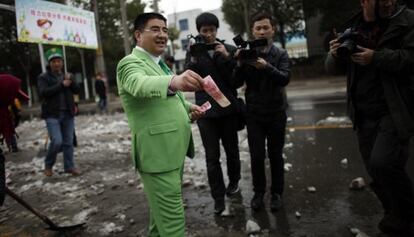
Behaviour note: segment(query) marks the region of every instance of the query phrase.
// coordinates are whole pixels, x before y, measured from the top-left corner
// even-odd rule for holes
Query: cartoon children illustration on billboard
[[[42,33],[42,38],[48,40],[53,40],[53,38],[49,36],[49,31],[52,25],[52,21],[51,21],[48,19],[38,19],[37,22],[38,28],[39,26],[42,30],[43,34]]]

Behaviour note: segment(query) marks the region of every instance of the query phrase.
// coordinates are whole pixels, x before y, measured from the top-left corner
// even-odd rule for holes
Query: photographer
[[[254,196],[251,202],[251,208],[256,211],[260,210],[264,205],[263,200],[266,189],[265,160],[266,156],[266,139],[267,141],[267,151],[271,167],[271,211],[277,211],[283,206],[282,197],[284,186],[284,164],[282,153],[285,141],[285,132],[287,116],[286,111],[287,103],[284,88],[289,82],[290,74],[288,53],[284,50],[278,48],[273,45],[273,38],[276,32],[276,28],[271,16],[260,12],[251,19],[251,29],[255,40],[267,39],[267,45],[263,47],[257,48],[257,60],[250,62],[244,62],[239,58],[238,66],[234,70],[234,81],[236,88],[246,83],[246,90],[245,94],[247,110],[246,115],[246,121],[248,136],[248,142],[251,155],[251,167],[252,171]],[[241,54],[239,50],[236,55]]]
[[[348,111],[357,133],[360,152],[367,170],[372,179],[371,187],[383,205],[385,215],[378,226],[382,232],[392,234],[403,234],[409,236],[414,236],[414,192],[412,183],[405,170],[405,165],[408,159],[409,141],[414,133],[414,80],[413,76],[414,58],[414,12],[396,4],[398,0],[361,0],[362,13],[354,20],[352,27],[362,41],[356,41],[357,49],[348,57],[344,57],[339,53],[343,43],[338,38],[330,41],[330,51],[326,60],[326,69],[331,72],[347,72],[348,98]]]
[[[73,94],[78,94],[80,90],[79,86],[72,79],[70,75],[63,72],[63,55],[61,49],[57,48],[51,48],[46,53],[46,57],[48,61],[48,71],[39,75],[37,80],[38,84],[39,93],[42,98],[42,118],[45,119],[49,137],[51,141],[48,150],[45,160],[45,167],[44,174],[49,177],[53,175],[53,167],[55,163],[58,152],[63,151],[64,163],[64,172],[77,176],[81,173],[75,168],[74,159],[73,137],[74,135],[74,120],[75,106]]]
[[[210,13],[202,13],[196,19],[196,26],[200,35],[196,37],[198,42],[190,48],[186,60],[186,69],[191,69],[203,77],[210,75],[224,95],[231,101],[231,105],[224,108],[220,107],[215,100],[204,91],[199,91],[195,93],[196,105],[202,105],[208,100],[212,107],[206,112],[205,116],[197,121],[205,151],[208,177],[209,183],[211,190],[211,194],[215,201],[215,213],[220,214],[225,208],[225,195],[236,194],[239,190],[238,183],[240,179],[240,162],[238,144],[237,125],[237,101],[236,103],[237,91],[229,83],[233,69],[236,64],[233,58],[233,54],[236,48],[227,44],[220,42],[216,37],[219,24],[218,18],[214,15]],[[220,162],[220,139],[226,154],[229,183],[226,189],[224,182],[222,169]]]

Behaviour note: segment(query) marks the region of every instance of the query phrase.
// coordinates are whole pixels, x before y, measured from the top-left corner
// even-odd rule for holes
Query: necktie
[[[162,61],[164,60],[160,60],[159,63],[158,63],[161,68],[165,73],[166,75],[170,75],[172,74],[170,70],[167,65]]]

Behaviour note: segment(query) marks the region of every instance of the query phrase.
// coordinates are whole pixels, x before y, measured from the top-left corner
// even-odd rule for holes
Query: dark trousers
[[[17,137],[16,133],[14,134],[13,134],[11,142],[11,147],[12,151],[18,151],[17,141]]]
[[[100,112],[107,112],[107,97],[105,96],[99,96],[98,107],[99,105]]]
[[[200,131],[203,145],[205,149],[208,179],[211,191],[211,194],[214,199],[223,199],[225,195],[226,190],[223,178],[223,174],[220,162],[220,139],[226,154],[227,168],[227,172],[230,183],[237,183],[240,178],[240,161],[238,143],[238,138],[236,124],[237,119],[236,114],[224,117],[216,118],[209,118],[199,119],[197,123]]]
[[[270,121],[262,120],[258,120],[251,116],[247,116],[246,123],[247,123],[248,141],[251,157],[251,169],[253,181],[253,191],[256,193],[265,193],[266,189],[265,160],[266,156],[266,140],[267,142],[267,154],[270,162],[271,170],[271,193],[282,195],[284,188],[284,170],[283,149],[285,141],[286,119],[287,119],[286,112],[282,111]]]
[[[397,135],[397,132],[390,114],[377,120],[363,120],[357,124],[357,132],[360,150],[366,169],[373,180],[371,187],[380,200],[384,208],[386,214],[391,214],[401,218],[414,220],[414,192],[412,183],[405,169],[406,163],[409,156],[409,140],[400,140]]]

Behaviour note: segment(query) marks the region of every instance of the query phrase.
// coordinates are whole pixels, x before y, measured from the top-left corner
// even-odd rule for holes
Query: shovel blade
[[[83,228],[86,223],[82,223],[78,224],[69,226],[62,226],[54,225],[55,226],[48,225],[50,226],[45,229],[49,230],[54,231],[72,231],[78,229]]]

